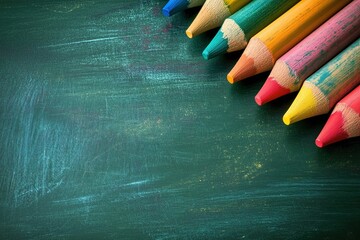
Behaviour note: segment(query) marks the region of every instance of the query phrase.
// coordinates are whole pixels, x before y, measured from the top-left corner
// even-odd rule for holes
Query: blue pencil
[[[169,2],[163,7],[162,11],[163,15],[168,17],[174,15],[174,14],[189,8],[200,6],[204,4],[205,0],[169,0]]]

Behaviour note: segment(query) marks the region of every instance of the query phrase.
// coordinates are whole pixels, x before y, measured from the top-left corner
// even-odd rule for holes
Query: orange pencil
[[[315,142],[318,147],[323,147],[330,144],[350,138],[360,136],[360,86],[354,89],[354,90],[341,100],[338,102],[328,120],[324,127],[317,138]]]
[[[242,56],[228,75],[227,78],[230,83],[233,83],[251,76],[270,70],[273,66],[276,60],[324,22],[348,3],[352,0],[302,0],[289,10],[257,34],[251,39]]]

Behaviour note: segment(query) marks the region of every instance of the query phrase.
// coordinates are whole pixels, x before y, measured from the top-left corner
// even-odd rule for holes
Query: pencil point
[[[219,30],[215,36],[209,44],[205,49],[203,53],[203,57],[205,52],[207,53],[207,58],[205,59],[210,59],[219,55],[223,54],[227,52],[228,46],[227,40],[223,38],[223,35],[221,31]]]
[[[260,105],[264,104],[273,100],[279,97],[287,94],[290,93],[290,90],[285,88],[278,83],[273,77],[268,77],[261,89],[260,90],[257,94],[255,98],[259,100],[260,101],[261,99],[261,104],[257,103]]]
[[[327,122],[317,138],[315,142],[318,147],[322,147],[345,139],[349,138],[349,136],[343,128],[342,128],[344,124],[344,120],[343,116],[341,112],[337,111],[337,112],[331,114]]]
[[[254,59],[247,57],[244,53],[240,58],[239,60],[233,68],[228,75],[229,76],[230,74],[232,83],[239,81],[252,76],[256,75],[256,68],[254,64]],[[229,78],[228,79],[230,82]]]
[[[305,83],[298,94],[288,110],[287,111],[283,117],[283,122],[287,125],[289,125],[298,121],[315,116],[321,114],[317,108],[319,107],[317,99],[314,92],[313,91],[313,86],[309,83],[305,82]],[[317,92],[316,94],[322,94]]]
[[[189,27],[187,31],[191,31],[191,35],[187,37],[191,38],[196,36],[202,33],[220,26],[226,18],[230,16],[231,12],[229,10],[229,5],[225,4],[223,0],[217,0],[215,1],[206,1],[193,21]]]
[[[186,36],[187,34],[188,38],[192,39],[190,38],[193,38],[193,34],[190,30],[186,30]]]

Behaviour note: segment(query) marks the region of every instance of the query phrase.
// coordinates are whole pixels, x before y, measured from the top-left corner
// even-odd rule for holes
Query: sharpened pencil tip
[[[250,58],[243,54],[233,68],[229,73],[228,76],[230,75],[232,80],[232,83],[240,81],[253,76],[257,74],[255,64],[254,66],[254,61]]]
[[[290,89],[287,89],[279,84],[274,78],[270,76],[267,79],[262,87],[256,95],[258,99],[261,99],[262,105],[271,101],[275,99],[285,95],[291,92]]]
[[[218,31],[218,32],[212,40],[205,49],[204,52],[206,51],[207,55],[207,59],[210,59],[222,54],[224,54],[227,52],[228,48],[228,44],[227,39],[225,39],[222,32],[220,31]]]
[[[339,111],[334,111],[330,116],[327,122],[320,133],[316,139],[315,144],[319,147],[324,147],[330,144],[332,144],[346,139],[350,137],[344,126],[345,122],[343,114],[343,112]]]

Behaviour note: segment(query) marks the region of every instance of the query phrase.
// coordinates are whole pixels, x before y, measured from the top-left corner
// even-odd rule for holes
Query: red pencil
[[[328,120],[324,127],[315,141],[316,145],[320,148],[333,143],[353,137],[360,136],[360,86],[359,86],[338,102]]]

